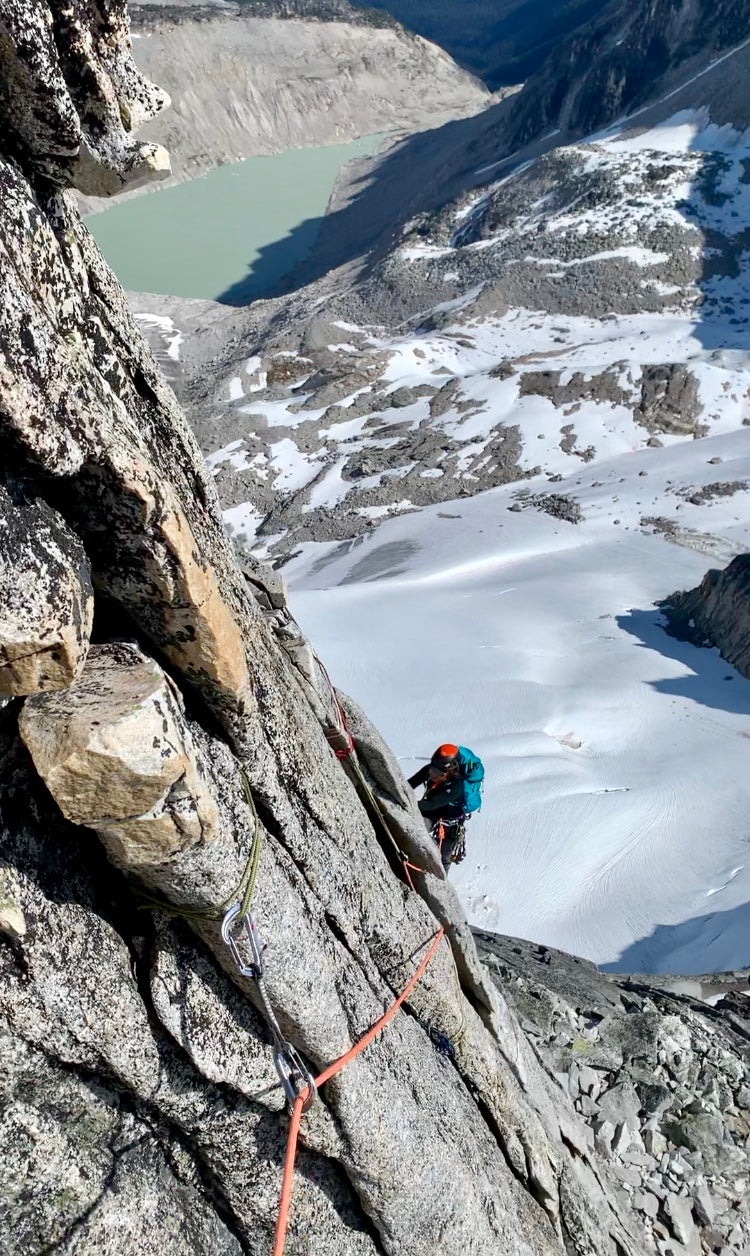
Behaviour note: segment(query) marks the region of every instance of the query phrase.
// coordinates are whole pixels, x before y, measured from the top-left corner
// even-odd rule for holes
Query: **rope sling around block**
[[[317,1090],[363,1052],[392,1019],[417,985],[434,957],[444,936],[444,930],[441,926],[433,938],[429,949],[406,986],[387,1011],[352,1048],[325,1069],[314,1079],[312,1091],[306,1090],[296,1096],[293,1105],[284,1165],[278,1217],[273,1252],[273,1256],[283,1256],[289,1227],[295,1162],[302,1115],[313,1100]]]

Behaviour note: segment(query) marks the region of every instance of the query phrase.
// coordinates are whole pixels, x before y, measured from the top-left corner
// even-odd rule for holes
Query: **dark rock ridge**
[[[744,676],[750,678],[750,554],[743,554],[734,558],[724,570],[708,570],[698,588],[688,591],[677,592],[659,603],[667,618],[668,630],[672,635],[700,646],[714,646],[728,662],[735,666]]]
[[[500,991],[493,987],[397,764],[364,715],[332,686],[289,613],[279,578],[256,564],[236,565],[196,442],[74,207],[73,186],[119,187],[133,171],[134,82],[123,6],[82,0],[74,10],[39,2],[3,15],[3,74],[15,89],[0,98],[2,207],[0,445],[4,502],[27,502],[36,538],[17,534],[26,517],[20,506],[3,553],[31,554],[49,605],[27,628],[29,652],[44,653],[49,623],[75,626],[68,670],[18,669],[0,715],[0,930],[1,1178],[7,1256],[249,1253],[265,1256],[271,1247],[287,1122],[256,984],[239,976],[220,934],[221,910],[243,893],[253,832],[262,840],[253,905],[265,948],[266,990],[286,1036],[314,1071],[336,1058],[381,1015],[442,923],[447,937],[398,1021],[329,1087],[305,1119],[288,1254],[492,1256],[641,1256],[649,1244],[637,1212],[621,1197],[584,1121],[543,1068]],[[71,587],[45,586],[44,549],[70,555]],[[403,882],[399,849],[417,866],[415,891]],[[355,745],[349,757],[342,720],[344,707]]]
[[[748,33],[748,0],[722,0],[714,4],[654,0],[635,5],[626,0],[612,0],[597,16],[563,40],[514,102],[508,127],[510,147],[520,146],[556,127],[572,135],[583,135],[659,97],[673,72],[687,73],[692,62],[697,71],[722,52],[739,44]]]
[[[572,30],[587,21],[601,10],[605,0],[465,0],[458,6],[451,0],[430,0],[429,5],[422,0],[367,0],[377,9],[387,11],[420,34],[445,48],[458,62],[482,77],[492,89],[505,84],[520,83],[537,70],[558,43]]]

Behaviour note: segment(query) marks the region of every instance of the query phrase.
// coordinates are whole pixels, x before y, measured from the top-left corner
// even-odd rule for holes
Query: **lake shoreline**
[[[374,157],[394,135],[381,133],[343,144],[331,144],[254,157],[224,165],[190,179],[155,188],[152,195],[133,197],[89,218],[88,227],[125,289],[240,306],[273,294],[284,277],[307,260],[314,251],[320,227],[345,167],[352,161]]]

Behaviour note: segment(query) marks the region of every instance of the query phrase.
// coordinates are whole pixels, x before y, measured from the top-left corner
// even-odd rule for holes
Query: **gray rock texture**
[[[124,13],[90,0],[75,9],[74,46],[46,37],[70,13],[40,5],[9,68],[17,90],[5,100],[2,235],[14,265],[1,267],[3,364],[0,380],[0,441],[4,474],[24,481],[63,519],[87,557],[96,593],[91,645],[83,672],[67,689],[4,703],[0,712],[0,1004],[2,1191],[11,1219],[3,1239],[8,1255],[269,1252],[288,1122],[269,1043],[267,999],[285,1038],[314,1072],[349,1048],[394,1000],[444,919],[448,936],[399,1018],[327,1087],[304,1121],[288,1252],[328,1256],[371,1253],[495,1256],[642,1256],[647,1238],[597,1152],[585,1122],[547,1074],[501,993],[487,985],[460,909],[428,855],[416,805],[381,739],[350,703],[348,734],[339,697],[294,631],[278,580],[235,562],[197,445],[72,204],[71,186],[90,186],[83,122],[68,112],[44,112],[46,151],[64,154],[39,172],[39,145],[23,129],[53,80],[62,85],[55,99],[81,102],[79,79],[92,86],[109,65],[108,110],[97,115],[98,178],[117,184],[135,120]],[[265,986],[241,973],[220,933],[222,910],[242,896],[258,848],[253,904],[265,967]],[[405,881],[399,848],[426,859],[413,891]]]
[[[634,412],[636,420],[650,431],[677,435],[700,434],[696,422],[702,410],[698,394],[698,384],[692,373],[681,365],[671,364],[666,366],[644,366],[641,382],[641,399]]]
[[[697,589],[675,593],[659,603],[667,618],[668,630],[671,634],[697,645],[715,646],[726,660],[735,666],[745,677],[750,677],[750,555],[743,554],[734,558],[725,569],[708,571]]]
[[[0,484],[0,604],[4,608],[0,625],[0,694],[16,696],[65,687],[78,677],[86,658],[92,624],[94,603],[90,569],[83,547],[61,517],[43,502],[26,497],[18,485],[6,487]]]
[[[747,972],[688,978],[626,976],[601,974],[590,962],[527,942],[475,932],[480,955],[515,1012],[543,1064],[592,1131],[596,1148],[608,1161],[620,1191],[642,1217],[647,1231],[658,1252],[743,1252],[750,1239],[750,1170],[745,1086],[750,1069],[750,978]]]

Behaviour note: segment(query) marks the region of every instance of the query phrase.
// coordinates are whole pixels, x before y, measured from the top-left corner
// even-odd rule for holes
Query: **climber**
[[[481,805],[481,786],[484,776],[484,766],[476,754],[466,747],[447,743],[438,747],[429,762],[408,780],[413,790],[424,784],[426,790],[418,805],[440,849],[443,866],[447,872],[452,863],[460,862],[465,857],[465,822]]]

